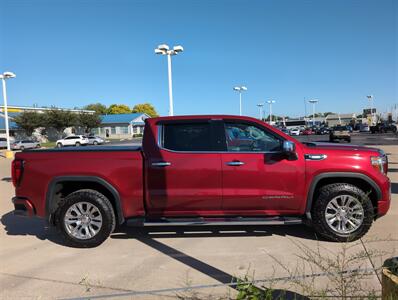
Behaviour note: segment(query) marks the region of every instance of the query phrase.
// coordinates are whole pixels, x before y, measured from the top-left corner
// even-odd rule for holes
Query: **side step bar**
[[[127,220],[127,226],[222,226],[229,225],[233,226],[242,225],[254,225],[258,226],[265,225],[294,225],[303,224],[303,219],[300,217],[264,217],[260,218],[246,217],[217,218],[216,218],[164,218],[153,220],[142,218],[134,218]]]

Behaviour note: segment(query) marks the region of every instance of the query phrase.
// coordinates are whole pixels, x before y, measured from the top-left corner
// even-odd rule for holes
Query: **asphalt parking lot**
[[[242,278],[247,274],[254,274],[254,279],[283,277],[287,275],[285,270],[278,265],[276,259],[293,268],[299,263],[297,245],[304,245],[312,249],[319,248],[328,253],[337,253],[345,245],[319,240],[311,229],[304,226],[276,227],[265,226],[257,227],[244,226],[234,227],[178,228],[174,227],[154,229],[130,229],[115,233],[102,245],[93,249],[75,249],[64,246],[53,229],[46,228],[42,220],[19,217],[12,214],[13,207],[10,201],[14,193],[10,177],[10,161],[0,155],[0,299],[37,299],[70,298],[101,296],[108,298],[112,295],[119,299],[137,299],[172,298],[181,293],[177,290],[167,290],[207,285],[217,285],[229,283],[236,278]],[[388,214],[375,222],[370,231],[363,240],[363,244],[355,246],[357,250],[370,252],[376,250],[386,251],[382,257],[366,259],[364,265],[370,268],[380,266],[384,258],[398,255],[398,144],[380,146],[389,154],[390,167],[389,176],[392,182],[392,205]],[[211,295],[227,295],[235,292],[233,288],[211,286],[196,290],[207,298]],[[379,289],[379,278],[374,274],[368,278],[366,284]],[[318,277],[319,285],[326,284],[325,278]],[[282,284],[287,291],[292,289],[287,282]],[[375,239],[381,240],[377,242],[368,242]]]

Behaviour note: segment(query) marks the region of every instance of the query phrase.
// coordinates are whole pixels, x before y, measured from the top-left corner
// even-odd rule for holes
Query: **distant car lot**
[[[398,145],[398,135],[392,133],[380,134],[362,133],[355,132],[351,134],[351,144],[364,145],[370,145],[368,146],[377,145]],[[329,135],[309,135],[305,136],[294,136],[294,138],[302,142],[329,142]],[[345,141],[336,141],[336,143],[348,143]]]

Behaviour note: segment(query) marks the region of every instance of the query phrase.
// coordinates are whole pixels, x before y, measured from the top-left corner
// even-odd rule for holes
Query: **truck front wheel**
[[[56,220],[57,226],[64,238],[67,244],[73,247],[84,248],[96,247],[105,241],[114,230],[116,223],[115,216],[112,205],[108,199],[102,194],[94,190],[88,189],[82,189],[70,194],[63,200],[58,209],[56,216]]]
[[[329,240],[341,242],[355,241],[365,235],[370,228],[374,217],[374,209],[371,201],[365,192],[353,185],[346,183],[336,183],[323,186],[319,191],[319,195],[312,208],[312,213],[313,225],[316,232]]]

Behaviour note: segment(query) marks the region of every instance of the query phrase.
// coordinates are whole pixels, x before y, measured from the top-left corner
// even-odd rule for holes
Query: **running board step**
[[[213,226],[236,225],[294,225],[303,224],[303,219],[299,217],[270,217],[260,218],[242,217],[220,218],[216,218],[164,218],[153,220],[142,218],[134,218],[127,220],[127,226]]]

